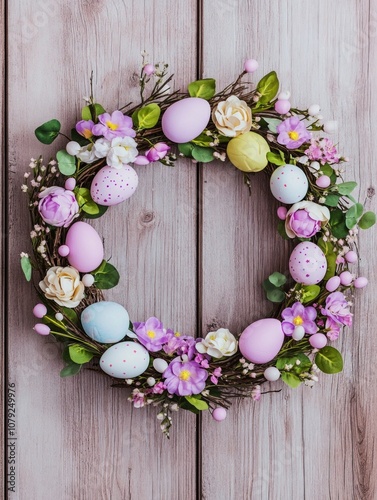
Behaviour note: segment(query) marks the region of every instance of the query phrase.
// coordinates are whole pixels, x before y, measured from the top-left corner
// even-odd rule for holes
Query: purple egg
[[[164,135],[173,142],[178,143],[184,143],[189,142],[203,132],[209,122],[211,110],[209,103],[205,99],[193,97],[189,97],[176,102],[167,108],[163,115],[161,123]]]
[[[326,188],[331,184],[331,180],[329,176],[325,175],[321,175],[316,181],[316,185],[321,188]]]
[[[41,303],[38,303],[33,309],[33,313],[35,317],[39,318],[43,318],[47,313],[47,309],[45,305]]]
[[[115,167],[106,166],[99,170],[93,179],[91,185],[91,195],[93,200],[100,205],[107,206],[114,206],[124,201],[133,195],[138,185],[138,177],[136,172],[132,167],[128,165],[117,170]]]
[[[73,191],[76,185],[76,181],[73,177],[69,178],[65,181],[65,189]]]
[[[348,251],[344,256],[347,262],[349,263],[353,263],[357,262],[358,258],[356,252],[352,251]]]
[[[327,338],[324,334],[320,333],[316,333],[318,334],[314,334],[309,337],[309,342],[313,348],[321,349],[322,348],[327,345]]]
[[[352,274],[348,271],[343,271],[339,276],[341,284],[345,286],[347,286],[351,284],[353,280]]]
[[[278,354],[283,344],[284,338],[284,334],[281,327],[281,323],[279,320],[271,318],[266,318],[257,321],[248,326],[241,335],[239,341],[239,349],[243,356],[253,363],[262,364],[269,362]]]
[[[34,330],[39,334],[45,336],[49,335],[50,331],[50,328],[46,325],[42,323],[38,323],[34,326]]]
[[[340,280],[339,276],[333,276],[327,281],[326,286],[326,290],[330,292],[334,292],[339,286],[340,284]]]
[[[298,244],[292,252],[289,261],[289,267],[292,278],[297,282],[306,285],[311,285],[318,284],[325,276],[327,269],[327,263],[326,258],[319,246],[311,242],[307,241]]]
[[[365,277],[360,277],[356,279],[354,283],[355,288],[360,289],[360,288],[364,288],[368,283],[368,279]]]
[[[73,224],[69,229],[66,238],[66,244],[69,249],[68,262],[81,273],[88,273],[96,269],[102,262],[104,255],[104,250],[102,240],[94,228],[85,222],[80,221]]]
[[[227,413],[226,409],[221,407],[218,407],[213,410],[212,416],[215,421],[219,422],[225,420]]]

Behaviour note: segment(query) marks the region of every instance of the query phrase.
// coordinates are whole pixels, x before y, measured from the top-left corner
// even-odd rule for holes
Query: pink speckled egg
[[[281,327],[281,323],[279,320],[271,318],[266,318],[257,321],[248,326],[241,335],[239,341],[239,347],[240,351],[244,357],[253,363],[262,364],[269,362],[277,355],[281,348],[284,340],[284,334]]]
[[[138,177],[136,172],[132,167],[128,165],[119,169],[108,166],[103,167],[95,176],[92,181],[91,188],[91,195],[93,200],[100,205],[109,206],[114,206],[124,201],[134,194],[138,185]]]
[[[311,285],[318,284],[325,276],[327,269],[327,263],[326,258],[319,246],[311,242],[302,242],[295,247],[291,254],[289,261],[289,267],[292,278],[297,282],[306,285]]]
[[[168,107],[164,113],[161,122],[163,133],[167,138],[176,143],[185,143],[190,141],[200,135],[207,125],[210,118],[211,109],[207,100],[195,97],[189,97],[176,102]]]
[[[126,379],[136,377],[145,372],[148,367],[150,358],[148,351],[141,345],[131,341],[127,341],[118,343],[112,346],[104,352],[100,359],[100,366],[103,371],[114,378]]]
[[[274,197],[282,203],[291,204],[301,201],[306,195],[308,188],[308,180],[302,169],[294,165],[286,164],[288,165],[281,166],[276,169],[271,176],[270,181],[270,188]]]
[[[80,221],[73,224],[68,230],[65,244],[69,249],[69,253],[67,257],[70,265],[76,268],[79,272],[86,273],[95,270],[102,262],[104,255],[104,250],[102,240],[94,228],[85,222]]]

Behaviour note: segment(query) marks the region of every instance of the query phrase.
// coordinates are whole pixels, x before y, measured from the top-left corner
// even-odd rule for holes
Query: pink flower
[[[134,389],[132,393],[131,401],[133,402],[133,406],[136,408],[140,408],[144,406],[145,406],[145,395],[137,389]]]
[[[311,144],[305,153],[311,161],[319,161],[323,165],[327,163],[330,164],[335,164],[339,163],[340,157],[338,153],[336,148],[330,139],[326,138],[319,139],[312,139]]]
[[[221,367],[217,367],[213,372],[210,379],[213,384],[217,385],[218,381],[218,378],[220,378],[222,374],[222,370]]]
[[[166,387],[163,382],[158,382],[153,386],[152,391],[153,394],[162,394],[166,389]]]
[[[329,317],[326,321],[325,328],[328,329],[327,336],[329,339],[333,341],[338,339],[340,332],[341,325],[340,324]]]
[[[254,401],[259,401],[261,396],[261,390],[259,385],[255,385],[257,386],[254,386],[251,392],[251,396]]]
[[[349,309],[349,305],[343,293],[341,292],[334,292],[330,293],[326,299],[325,307],[321,309],[321,313],[329,318],[334,322],[340,325],[352,326],[352,314]]]
[[[313,202],[305,200],[294,204],[289,210],[286,215],[285,222],[285,227],[287,234],[290,238],[294,238],[296,236],[300,238],[310,238],[316,234],[330,219],[330,213],[328,208]]]
[[[133,125],[132,120],[130,117],[123,115],[122,111],[116,110],[111,115],[108,113],[104,113],[98,116],[99,123],[93,126],[92,133],[96,136],[104,136],[107,140],[111,140],[117,137],[136,137],[136,132],[132,128]]]
[[[40,199],[38,207],[38,210],[43,220],[48,224],[57,227],[68,227],[74,219],[78,216],[79,208],[77,201],[73,192],[69,190],[65,190],[63,187],[53,186],[41,192],[38,196]]]
[[[277,128],[278,133],[277,142],[280,144],[285,145],[287,149],[295,149],[299,148],[302,144],[309,141],[311,137],[311,135],[306,128],[303,122],[296,116],[291,116],[293,117],[288,118],[278,125]]]
[[[159,142],[161,143],[157,143],[145,153],[145,157],[150,161],[148,162],[153,162],[158,161],[164,158],[169,150],[171,149],[167,144],[163,143]]]
[[[91,120],[85,121],[87,120],[80,120],[76,125],[76,131],[81,135],[87,139],[90,139],[93,135],[93,134],[92,130],[94,126],[94,122]]]

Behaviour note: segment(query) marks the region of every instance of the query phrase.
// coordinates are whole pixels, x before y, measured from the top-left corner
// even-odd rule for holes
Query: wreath
[[[267,74],[254,86],[244,78],[258,70],[258,61],[247,59],[242,72],[232,84],[217,92],[215,79],[207,78],[189,83],[187,92],[169,91],[173,75],[169,75],[167,64],[148,64],[144,53],[140,79],[140,103],[135,106],[131,103],[110,113],[94,100],[91,77],[91,94],[82,110],[82,117],[68,135],[61,134],[61,125],[55,118],[35,129],[36,137],[44,144],[51,144],[60,134],[67,139],[66,148],[57,152],[56,157],[46,164],[41,156],[31,161],[21,189],[28,195],[32,226],[30,235],[33,256],[21,253],[21,266],[28,282],[35,273],[35,288],[41,300],[32,311],[39,321],[33,328],[39,335],[51,335],[62,344],[62,355],[65,365],[59,374],[63,377],[77,374],[84,365],[110,377],[112,387],[131,388],[129,399],[135,408],[156,405],[162,432],[168,436],[173,412],[182,409],[197,413],[208,409],[217,422],[224,419],[233,397],[249,397],[260,400],[262,384],[280,379],[293,389],[302,383],[311,387],[318,381],[318,371],[330,374],[341,372],[343,365],[341,353],[330,344],[338,338],[343,328],[352,324],[351,300],[355,290],[366,286],[367,278],[355,276],[351,267],[358,262],[357,240],[358,228],[367,229],[375,223],[375,216],[351,195],[357,182],[343,180],[343,166],[346,161],[329,137],[338,128],[335,121],[323,121],[318,104],[303,110],[291,107],[289,91],[279,91],[279,79],[274,71]],[[168,328],[155,316],[139,322],[130,320],[127,310],[120,304],[105,300],[103,291],[119,284],[119,272],[105,259],[102,239],[86,220],[103,216],[108,208],[126,200],[135,193],[138,183],[137,173],[131,165],[146,166],[157,161],[172,167],[180,155],[203,165],[214,160],[228,161],[241,172],[248,188],[252,188],[251,177],[261,170],[269,176],[271,193],[281,204],[277,211],[277,227],[281,237],[298,242],[289,257],[289,273],[274,272],[262,283],[267,299],[276,304],[274,313],[245,327],[243,332],[230,332],[225,326],[198,339]]]

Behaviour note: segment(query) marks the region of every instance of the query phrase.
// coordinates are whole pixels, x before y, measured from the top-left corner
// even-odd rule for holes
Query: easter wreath
[[[352,324],[351,299],[354,290],[366,286],[367,278],[353,276],[348,267],[358,261],[357,246],[358,227],[366,230],[375,223],[375,213],[365,210],[351,195],[357,182],[343,181],[341,164],[347,162],[327,135],[336,131],[336,121],[323,122],[318,104],[302,110],[291,107],[289,92],[280,92],[276,72],[270,72],[254,87],[243,78],[256,71],[258,63],[251,58],[244,63],[244,70],[234,82],[217,93],[214,79],[208,78],[189,83],[187,92],[170,92],[167,64],[146,64],[145,53],[139,81],[141,102],[109,113],[93,99],[93,90],[82,111],[82,118],[67,136],[60,133],[61,125],[55,118],[37,128],[35,134],[42,143],[50,145],[59,134],[67,138],[66,150],[57,151],[56,158],[45,165],[42,157],[32,159],[21,190],[28,194],[32,224],[31,237],[34,257],[21,253],[21,266],[28,281],[35,270],[38,278],[34,284],[41,301],[33,308],[34,315],[41,320],[33,328],[40,335],[51,335],[63,344],[62,354],[65,365],[61,372],[62,377],[76,374],[85,365],[107,374],[115,387],[129,387],[132,391],[129,399],[137,409],[151,404],[157,407],[162,431],[168,436],[173,412],[181,408],[198,413],[209,408],[215,421],[224,419],[232,397],[245,397],[260,400],[262,383],[281,379],[292,388],[304,383],[311,387],[318,379],[318,372],[336,373],[342,370],[342,356],[330,343],[337,339],[343,327]],[[177,153],[202,164],[215,160],[228,161],[242,172],[250,190],[252,174],[262,170],[269,175],[272,195],[283,204],[278,209],[278,230],[282,237],[298,241],[289,259],[290,277],[275,271],[263,283],[267,298],[278,305],[272,317],[261,319],[246,327],[241,334],[234,335],[224,328],[208,333],[202,338],[179,334],[152,317],[143,322],[131,322],[123,305],[104,300],[103,291],[117,285],[119,278],[118,270],[105,260],[102,240],[96,231],[83,219],[102,217],[108,207],[124,201],[134,193],[138,182],[137,174],[130,164],[148,165],[158,161],[171,167],[177,159]]]

